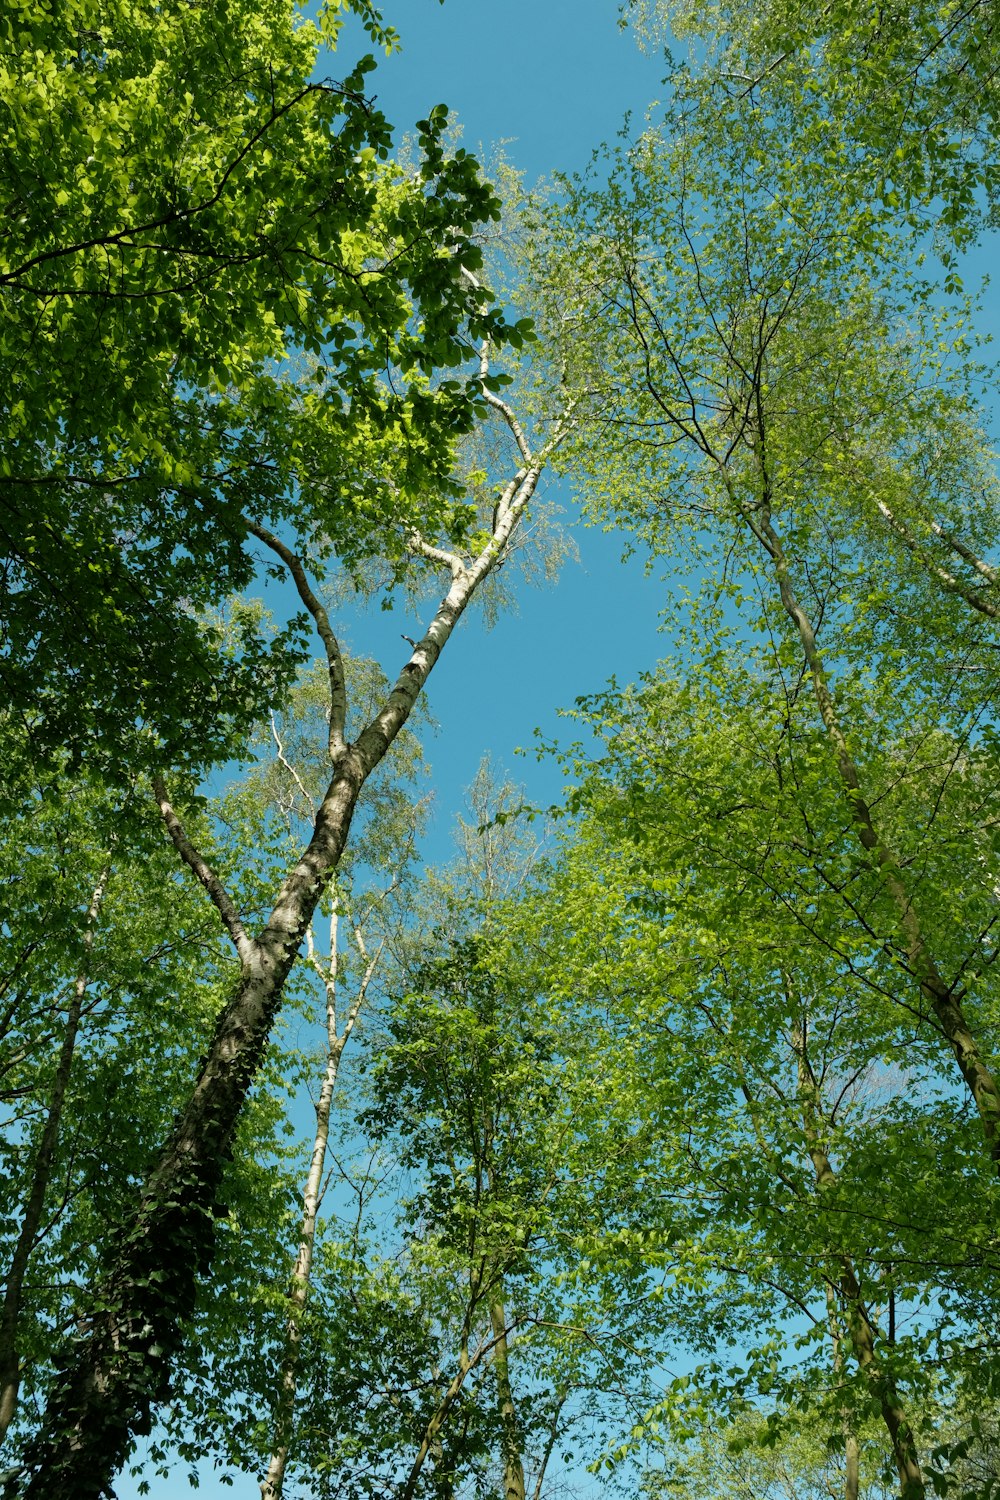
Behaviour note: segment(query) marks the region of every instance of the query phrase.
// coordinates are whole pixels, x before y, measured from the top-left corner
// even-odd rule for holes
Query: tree
[[[752,1409],[729,1425],[713,1425],[688,1442],[672,1446],[650,1464],[643,1476],[642,1491],[651,1497],[682,1494],[697,1486],[697,1493],[755,1500],[781,1496],[783,1500],[804,1500],[808,1496],[862,1495],[877,1497],[892,1494],[881,1478],[877,1461],[865,1463],[854,1488],[835,1456],[829,1453],[808,1425],[801,1424],[778,1445],[773,1445],[767,1423]]]
[[[278,1394],[275,1403],[273,1444],[261,1490],[262,1500],[280,1500],[292,1446],[303,1342],[326,1167],[333,1103],[343,1053],[362,1014],[399,915],[395,909],[401,886],[413,879],[411,865],[423,808],[407,795],[421,749],[411,733],[406,731],[394,741],[389,774],[366,786],[360,805],[366,826],[360,837],[355,833],[348,870],[339,869],[326,895],[329,937],[326,953],[318,951],[312,922],[306,932],[308,963],[322,986],[326,1044],[319,1089],[315,1099],[316,1128],[304,1187],[297,1248],[286,1298],[285,1335]],[[293,707],[291,728],[298,745],[290,745],[286,725],[280,733],[271,719],[277,757],[268,779],[291,828],[303,819],[310,824],[315,816],[314,792],[322,787],[321,739],[318,734],[302,743],[302,708],[328,709],[324,676],[314,673]],[[388,687],[373,664],[348,664],[347,671],[355,680],[355,697],[383,698]],[[347,943],[340,935],[346,923]]]
[[[488,768],[482,767],[469,799],[486,826],[460,825],[462,853],[452,869],[433,877],[430,908],[434,928],[404,935],[404,983],[386,1007],[384,1035],[366,1061],[371,1099],[362,1117],[368,1136],[399,1161],[403,1174],[404,1284],[417,1305],[398,1370],[414,1371],[392,1402],[399,1407],[389,1436],[381,1407],[375,1407],[372,1435],[358,1444],[372,1417],[351,1422],[349,1439],[333,1432],[332,1486],[371,1484],[372,1469],[407,1497],[453,1492],[463,1485],[511,1498],[543,1493],[553,1455],[595,1439],[586,1426],[613,1427],[631,1388],[644,1389],[653,1325],[649,1308],[623,1297],[623,1283],[590,1268],[579,1248],[582,1224],[614,1231],[634,1207],[631,1172],[641,1158],[641,1143],[593,1128],[607,1105],[599,1054],[574,1018],[536,991],[513,898],[530,874],[533,839],[514,822],[495,822],[520,799],[512,787],[490,787]]]
[[[243,615],[241,639],[226,653],[204,611],[253,578],[250,524],[297,528],[350,561],[381,545],[400,522],[432,530],[451,508],[450,445],[480,402],[478,384],[434,377],[464,359],[469,341],[506,336],[472,273],[482,261],[473,234],[498,213],[496,200],[467,153],[443,151],[444,108],[419,125],[420,162],[409,174],[389,164],[390,127],[363,95],[372,58],[363,56],[340,84],[316,81],[320,45],[335,45],[346,12],[359,13],[374,41],[396,44],[368,0],[326,6],[309,22],[289,3],[203,6],[195,26],[188,6],[77,0],[49,15],[15,6],[1,22],[6,106],[0,137],[5,225],[0,363],[4,379],[2,673],[8,708],[26,725],[35,757],[65,748],[122,779],[158,763],[200,767],[223,760],[289,682],[302,655],[301,621],[293,621],[269,647]]]
[[[40,785],[18,789],[33,810],[30,821],[7,828],[0,854],[6,898],[0,969],[3,1000],[0,1070],[7,1131],[4,1146],[4,1293],[0,1326],[0,1427],[12,1446],[19,1446],[52,1377],[53,1353],[74,1335],[89,1282],[100,1272],[104,1242],[140,1181],[150,1140],[166,1130],[184,1091],[190,1053],[203,1048],[233,967],[193,893],[178,881],[174,864],[158,835],[156,820],[135,791],[118,796],[88,777],[47,777]]]
[[[447,537],[431,540],[411,528],[405,540],[413,556],[450,572],[451,584],[391,689],[347,739],[348,690],[340,644],[298,552],[264,526],[253,523],[251,530],[286,569],[324,644],[330,696],[327,742],[331,774],[319,800],[308,841],[269,904],[269,913],[256,936],[250,936],[228,890],[188,835],[161,775],[154,782],[163,821],[177,852],[212,901],[239,959],[241,977],[222,1011],[196,1081],[123,1229],[95,1297],[85,1336],[76,1343],[49,1398],[44,1423],[28,1450],[26,1494],[101,1495],[128,1452],[132,1433],[148,1427],[150,1410],[165,1392],[170,1365],[192,1306],[198,1274],[209,1263],[213,1238],[213,1208],[237,1121],[256,1073],[295,958],[318,903],[342,858],[360,791],[403,728],[441,652],[476,591],[502,555],[530,500],[551,452],[563,441],[572,419],[571,407],[555,412],[548,439],[533,448],[509,405],[489,389],[489,355],[484,347],[478,370],[483,400],[509,430],[514,451],[513,472],[499,484],[490,529],[473,538],[474,551],[463,554]]]
[[[676,36],[690,44],[692,85],[728,105],[768,110],[790,100],[800,120],[814,121],[842,163],[839,189],[857,201],[873,195],[883,214],[935,229],[944,246],[966,246],[995,213],[997,186],[996,131],[1000,98],[997,87],[998,29],[992,7],[979,3],[956,5],[926,0],[904,6],[872,6],[864,0],[838,0],[833,4],[718,3],[705,6],[652,0],[627,0],[622,13],[632,16],[646,41]],[[796,154],[818,143],[819,133],[798,138]]]
[[[777,1438],[806,1411],[847,1451],[873,1410],[880,1414],[903,1494],[919,1494],[941,1457],[941,1410],[989,1412],[996,1378],[989,1355],[996,1289],[992,1233],[994,1183],[979,1172],[976,1129],[947,1083],[947,1053],[908,1001],[909,982],[881,937],[886,903],[877,872],[858,858],[844,801],[827,790],[823,739],[792,659],[784,694],[769,647],[728,649],[709,639],[702,668],[685,683],[657,680],[588,703],[580,716],[605,742],[602,756],[580,754],[574,804],[583,818],[545,892],[530,895],[538,946],[552,953],[546,987],[569,995],[607,1030],[603,1051],[621,1075],[613,1094],[629,1118],[650,1122],[660,1163],[632,1254],[671,1271],[665,1291],[671,1325],[703,1364],[670,1390],[651,1416],[682,1430],[746,1401],[775,1403],[769,1422]],[[919,820],[922,835],[907,864],[921,870],[921,896],[940,913],[939,941],[979,902],[992,923],[996,902],[988,884],[958,892],[968,866],[967,832],[996,786],[990,759],[979,771],[970,753],[959,771],[937,733],[904,714],[906,742],[887,746],[879,690],[869,687],[863,722],[873,738],[855,745],[879,788],[880,815],[893,832]],[[996,1008],[992,945],[968,959],[977,973],[979,1023],[992,1029]],[[945,955],[960,975],[966,957],[960,940]],[[628,1242],[605,1246],[605,1255],[628,1254]],[[937,704],[922,709],[935,727]]]
[[[953,245],[976,233],[975,181],[993,183],[994,27],[982,8],[890,11],[837,6],[682,11],[698,42],[688,69],[676,71],[667,114],[536,213],[520,258],[538,308],[550,383],[585,392],[595,419],[567,452],[594,518],[626,526],[696,597],[689,615],[675,608],[673,680],[587,703],[582,717],[609,745],[575,805],[589,814],[585,845],[553,899],[550,931],[576,923],[587,936],[589,994],[637,1017],[619,1046],[661,1059],[673,1148],[665,1149],[661,1253],[671,1257],[695,1348],[714,1355],[698,1385],[711,1401],[730,1400],[740,1369],[724,1370],[713,1346],[742,1335],[751,1341],[751,1394],[810,1404],[831,1382],[795,1371],[780,1316],[762,1348],[754,1321],[767,1294],[755,1254],[775,1256],[775,1290],[810,1309],[815,1339],[855,1363],[861,1396],[881,1411],[903,1494],[961,1483],[958,1446],[931,1451],[925,1428],[951,1402],[961,1410],[994,1294],[979,1194],[993,1195],[972,1160],[946,1169],[936,1152],[968,1149],[968,1121],[942,1078],[926,1078],[939,1101],[890,1108],[852,1134],[822,1091],[892,1058],[911,1088],[947,1039],[995,1170],[998,1111],[993,980],[995,743],[996,476],[976,407],[968,305],[944,315],[913,238],[942,194]],[[904,1264],[914,1324],[904,1355],[895,1298]],[[552,937],[567,984],[588,991],[563,942]],[[878,1203],[908,1246],[879,1241]],[[994,1378],[986,1372],[971,1401],[989,1412]],[[834,1051],[814,1070],[809,1034]],[[719,1278],[726,1314],[713,1316],[711,1278]],[[688,1195],[703,1206],[691,1222],[676,1206]],[[979,136],[957,141],[958,110]],[[940,1232],[952,1247],[925,1255]]]
[[[346,1039],[362,1030],[358,989],[372,988],[379,976],[365,973],[399,919],[401,880],[414,853],[413,838],[422,818],[421,778],[426,772],[419,744],[408,726],[363,792],[352,828],[351,845],[306,934],[306,948],[288,976],[281,1017],[269,1040],[264,1065],[234,1138],[232,1159],[222,1167],[214,1264],[198,1288],[194,1311],[175,1362],[168,1404],[144,1453],[146,1472],[167,1476],[172,1458],[186,1462],[195,1481],[209,1461],[249,1470],[272,1467],[270,1482],[280,1484],[289,1417],[298,1381],[306,1381],[317,1322],[322,1323],[328,1305],[310,1308],[312,1259],[324,1251],[318,1214],[331,1168],[322,1164],[334,1109],[332,1094]],[[298,681],[287,706],[259,730],[256,765],[203,812],[191,810],[189,829],[232,893],[245,921],[265,919],[274,885],[293,858],[315,813],[310,798],[327,776],[328,682],[325,664],[317,662]],[[346,657],[344,670],[353,703],[366,714],[389,688],[376,664]],[[306,1143],[288,1117],[309,1093],[316,1105],[315,1132]],[[327,917],[334,942],[332,966],[323,951]],[[158,1132],[144,1136],[146,1155],[155,1146]],[[184,892],[198,911],[200,891]],[[169,872],[172,850],[160,850]],[[97,1234],[98,1246],[106,1250],[106,1235]],[[211,929],[213,913],[201,910]]]
[[[993,698],[992,638],[980,618],[995,619],[992,573],[982,553],[996,538],[995,478],[975,426],[965,339],[960,329],[946,339],[927,305],[928,290],[899,264],[905,249],[876,224],[852,250],[856,205],[834,201],[828,163],[808,157],[785,164],[782,195],[757,167],[794,119],[728,116],[725,154],[710,146],[719,115],[691,110],[668,133],[651,131],[619,161],[609,189],[582,187],[549,218],[550,253],[537,252],[541,285],[574,276],[575,314],[546,328],[571,379],[603,399],[601,423],[614,442],[578,444],[573,457],[587,475],[593,509],[630,522],[656,551],[692,561],[711,555],[719,589],[750,608],[746,627],[772,636],[779,666],[799,662],[825,737],[830,793],[850,810],[860,858],[878,874],[894,932],[880,926],[952,1052],[979,1115],[987,1151],[1000,1163],[1000,1087],[987,1033],[970,1021],[972,1002],[952,984],[930,939],[931,919],[916,890],[908,852],[881,825],[875,791],[853,746],[864,731],[851,703],[855,685],[874,672],[887,686],[879,712],[894,714],[893,696],[935,694],[965,721],[960,738],[972,736]],[[984,674],[977,687],[959,688],[954,662]],[[886,264],[865,270],[874,237]],[[892,569],[893,595],[887,599],[883,569]]]
[[[515,788],[494,786],[483,767],[471,792],[472,822],[461,824],[461,853],[455,864],[409,892],[407,920],[395,936],[362,1043],[363,1077],[355,1069],[342,1107],[331,1197],[313,1247],[309,1301],[300,1325],[295,1413],[283,1484],[304,1476],[317,1495],[363,1495],[387,1487],[418,1497],[469,1488],[542,1494],[554,1458],[581,1443],[594,1451],[594,1432],[614,1428],[629,1386],[651,1399],[644,1374],[650,1339],[649,1309],[622,1297],[622,1283],[592,1275],[580,1263],[579,1224],[612,1223],[630,1198],[628,1167],[577,1128],[581,1115],[598,1117],[607,1100],[580,1035],[529,989],[521,930],[508,933],[505,901],[526,881],[537,841],[514,821],[476,827],[522,800]]]
[[[180,1455],[260,1461],[273,1500],[299,1465],[320,1497],[541,1496],[565,1443],[583,1441],[596,1467],[641,1459],[664,1428],[708,1489],[719,1489],[717,1429],[742,1448],[741,1493],[832,1484],[856,1500],[878,1449],[906,1499],[992,1481],[1000,1067],[996,1061],[998,513],[993,459],[979,432],[968,306],[944,314],[914,239],[940,196],[950,257],[978,231],[979,190],[994,191],[995,22],[983,8],[720,7],[724,37],[675,74],[668,116],[550,207],[519,203],[513,252],[541,338],[518,400],[502,400],[497,351],[519,341],[480,279],[476,236],[499,208],[471,157],[444,149],[442,108],[421,125],[417,166],[390,165],[386,125],[363,97],[366,62],[338,86],[314,79],[319,38],[335,38],[344,4],[299,27],[287,7],[187,10],[74,0],[56,16],[7,18],[9,243],[0,356],[8,377],[6,481],[4,796],[38,820],[0,850],[14,902],[0,933],[0,1080],[11,1112],[8,1273],[0,1326],[0,1410],[18,1465],[4,1479],[25,1496],[99,1497],[169,1394]],[[544,870],[518,868],[512,804],[480,792],[464,877],[435,877],[390,942],[376,907],[409,862],[408,726],[439,655],[474,597],[497,602],[544,467],[557,461],[584,480],[591,515],[626,527],[679,575],[672,670],[578,707],[600,750],[580,752],[572,837]],[[358,588],[377,572],[384,603],[445,573],[446,592],[391,683],[343,653],[333,565]],[[350,1225],[320,1222],[341,1057],[377,984],[360,1117],[371,1138]],[[318,1006],[325,1020],[316,1128],[301,1206],[282,1126],[282,1078],[308,1075],[289,1026]],[[254,750],[268,760],[240,794],[205,807],[200,769]],[[280,625],[240,593],[257,571],[298,598]],[[52,181],[15,164],[11,144],[51,132]],[[324,648],[319,670],[302,674],[310,623]],[[356,0],[373,40],[394,43],[365,0]],[[805,1422],[838,1464],[800,1446]],[[785,1468],[745,1457],[773,1441]],[[700,1364],[666,1371],[676,1344]]]

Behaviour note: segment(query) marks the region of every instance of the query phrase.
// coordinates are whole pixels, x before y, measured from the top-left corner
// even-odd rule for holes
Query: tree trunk
[[[859,1462],[860,1456],[858,1439],[852,1428],[848,1428],[845,1432],[845,1500],[858,1500],[859,1494]]]
[[[525,1483],[516,1412],[509,1376],[507,1334],[505,1309],[499,1298],[492,1298],[489,1307],[491,1326],[495,1343],[494,1366],[497,1382],[498,1408],[501,1426],[504,1475],[503,1488],[504,1500],[525,1500]]]
[[[21,1366],[18,1335],[24,1279],[30,1257],[38,1236],[60,1131],[63,1107],[69,1084],[85,994],[89,981],[89,960],[93,944],[94,929],[103,900],[111,865],[106,864],[93,891],[87,910],[83,938],[83,965],[75,980],[46,1117],[34,1162],[33,1174],[19,1232],[7,1278],[0,1320],[0,1444],[4,1441],[17,1407]]]
[[[442,1451],[441,1435],[452,1407],[460,1394],[468,1373],[478,1361],[479,1353],[473,1356],[469,1355],[467,1346],[462,1346],[456,1371],[441,1401],[428,1422],[418,1447],[406,1481],[400,1491],[400,1500],[412,1500],[424,1464],[428,1456],[433,1456],[435,1450]]]
[[[772,525],[766,504],[758,517],[746,515],[748,524],[772,559],[782,607],[797,630],[810,674],[815,698],[841,780],[848,795],[853,821],[860,844],[881,872],[897,914],[899,930],[913,972],[951,1048],[980,1118],[985,1141],[996,1170],[1000,1175],[1000,1086],[970,1027],[958,997],[946,983],[925,940],[919,916],[912,903],[900,862],[876,829],[870,805],[863,794],[858,770],[848,747],[810,619],[796,597],[781,539]]]
[[[853,1348],[859,1367],[865,1375],[888,1433],[899,1479],[902,1500],[923,1500],[925,1487],[914,1437],[892,1380],[883,1370],[875,1350],[874,1331],[862,1300],[861,1290],[850,1257],[841,1257],[840,1291],[843,1297]]]
[[[845,1471],[844,1500],[859,1500],[859,1445],[848,1408],[844,1406],[841,1414],[844,1443]],[[844,1364],[841,1333],[838,1321],[835,1295],[832,1286],[827,1282],[826,1293],[828,1318],[833,1354],[833,1367],[836,1377],[842,1377]]]
[[[542,1491],[549,1463],[560,1433],[560,1418],[570,1392],[565,1390],[560,1393],[551,1421],[536,1475],[532,1492],[532,1500],[542,1500]]]

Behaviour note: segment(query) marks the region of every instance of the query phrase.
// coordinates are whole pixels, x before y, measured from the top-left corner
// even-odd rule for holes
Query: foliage
[[[443,152],[444,110],[419,125],[420,161],[409,176],[389,163],[390,127],[363,93],[373,58],[361,57],[338,84],[315,78],[321,43],[335,44],[347,8],[361,12],[374,38],[393,44],[368,4],[327,6],[310,22],[291,3],[147,6],[110,0],[79,0],[50,13],[16,5],[1,23],[5,234],[0,362],[4,383],[3,682],[10,702],[30,726],[36,754],[64,744],[119,772],[157,758],[200,767],[224,759],[302,660],[301,622],[295,620],[271,644],[247,621],[240,649],[220,658],[218,634],[198,614],[253,577],[246,522],[294,520],[316,544],[355,560],[381,545],[398,522],[433,524],[448,512],[451,437],[469,425],[478,390],[462,380],[430,378],[460,362],[468,339],[507,337],[500,318],[468,287],[481,258],[471,236],[498,208],[467,152]]]
[[[694,1490],[700,1495],[730,1497],[734,1500],[799,1500],[842,1493],[845,1483],[843,1455],[830,1452],[806,1423],[798,1423],[778,1448],[770,1440],[769,1424],[752,1408],[728,1425],[710,1423],[691,1440],[665,1449],[642,1475],[642,1492],[650,1497],[682,1496]],[[877,1441],[870,1440],[864,1446],[859,1492],[872,1500],[892,1494],[891,1488],[882,1482]]]
[[[995,143],[998,114],[996,17],[990,5],[921,0],[913,5],[872,6],[864,0],[836,0],[833,4],[720,3],[694,5],[685,0],[627,0],[621,9],[648,42],[674,36],[689,44],[693,88],[728,103],[767,111],[790,102],[798,119],[814,119],[836,145],[843,164],[842,189],[855,200],[874,195],[888,215],[938,229],[944,245],[966,246],[995,209],[998,181]]]
[[[674,1266],[671,1321],[703,1363],[699,1380],[716,1401],[766,1395],[785,1410],[845,1402],[845,1378],[831,1363],[826,1288],[845,1300],[838,1266],[850,1257],[869,1309],[888,1309],[893,1373],[930,1412],[948,1384],[993,1390],[988,1313],[995,1267],[991,1178],[983,1173],[974,1125],[949,1084],[949,1056],[936,1032],[909,1002],[904,959],[894,962],[880,917],[878,884],[857,858],[841,802],[815,794],[823,766],[808,719],[768,725],[761,690],[721,697],[718,677],[696,690],[658,681],[620,699],[608,694],[588,709],[609,747],[575,795],[586,820],[546,898],[551,930],[561,930],[555,974],[581,1002],[614,1016],[615,1056],[643,1051],[643,1115],[655,1119],[662,1152],[659,1189],[648,1196],[654,1250]],[[871,747],[882,763],[881,807],[901,806],[922,832],[918,860],[934,892],[919,888],[929,910],[940,900],[943,931],[963,931],[948,962],[977,970],[978,1006],[991,1032],[997,1015],[992,967],[964,951],[968,931],[955,911],[955,859],[968,877],[968,856],[951,832],[983,794],[937,754],[923,759],[918,740],[905,759],[884,742]],[[986,873],[963,894],[991,909],[996,900]],[[870,1399],[861,1369],[854,1377],[860,1419]],[[818,1142],[834,1171],[820,1183],[816,1163]],[[677,1420],[686,1420],[686,1382],[677,1395]]]
[[[699,1366],[675,1382],[616,1454],[623,1458],[666,1423],[677,1436],[748,1401],[771,1403],[775,1439],[783,1442],[798,1410],[832,1435],[879,1413],[904,1495],[957,1481],[930,1454],[941,1403],[990,1407],[997,1379],[990,1360],[996,1143],[995,850],[995,470],[980,431],[966,309],[943,315],[912,240],[930,191],[911,161],[909,228],[890,198],[872,200],[865,143],[837,114],[844,100],[814,57],[782,58],[756,83],[733,78],[734,53],[719,50],[677,75],[667,115],[546,204],[536,198],[520,257],[542,333],[542,384],[577,389],[592,413],[564,455],[595,518],[627,527],[677,578],[669,668],[630,692],[611,691],[577,706],[582,726],[604,743],[596,759],[581,749],[570,807],[584,820],[545,896],[530,901],[553,959],[543,985],[608,1019],[610,1055],[641,1058],[642,1098],[626,1072],[616,1093],[657,1135],[662,1180],[647,1198],[652,1223],[630,1248],[652,1270],[670,1270],[661,1293]],[[970,1092],[964,1104],[954,1093],[955,1062]],[[846,6],[822,11],[833,32]]]
[[[0,1332],[0,1422],[26,1493],[97,1497],[165,1400],[150,1465],[235,1463],[331,1498],[542,1500],[585,1464],[592,1484],[767,1500],[996,1495],[999,1096],[996,478],[979,395],[989,384],[955,266],[996,202],[997,28],[989,6],[629,5],[628,15],[691,41],[665,110],[553,197],[528,193],[503,161],[503,246],[485,278],[536,325],[531,360],[494,371],[494,350],[524,340],[484,287],[479,239],[501,207],[437,107],[419,127],[415,159],[392,158],[389,126],[366,95],[369,57],[332,83],[316,71],[351,12],[386,50],[397,38],[365,0],[320,8],[76,0],[49,13],[16,4],[0,22],[3,414],[3,797],[23,815],[0,840],[0,1075],[6,1280]],[[479,772],[453,865],[416,876],[425,805],[417,695],[474,594],[492,615],[515,601],[517,564],[550,580],[570,544],[545,521],[515,529],[556,451],[591,517],[647,550],[674,580],[663,669],[579,701],[559,841],[546,859],[520,790]],[[443,573],[447,591],[396,678],[340,649],[337,615],[348,593],[421,595]],[[246,591],[257,575],[293,584],[303,610],[278,623]],[[210,797],[199,774],[229,759],[237,781]],[[936,219],[945,296],[923,237]],[[326,654],[308,665],[309,616]]]
[[[33,789],[31,822],[6,828],[2,856],[7,916],[2,933],[4,1169],[4,1261],[9,1267],[18,1250],[29,1257],[22,1287],[7,1281],[3,1351],[5,1385],[22,1381],[21,1408],[28,1412],[43,1398],[56,1353],[79,1319],[87,1287],[99,1272],[111,1231],[144,1172],[150,1139],[167,1129],[185,1084],[191,1051],[203,1048],[232,967],[214,929],[161,846],[157,831],[129,792],[131,845],[121,847],[122,801],[93,781],[63,777]],[[45,1144],[49,1121],[59,1125],[54,1143]],[[37,1222],[32,1224],[32,1197],[40,1190]],[[94,910],[94,892],[104,889]]]

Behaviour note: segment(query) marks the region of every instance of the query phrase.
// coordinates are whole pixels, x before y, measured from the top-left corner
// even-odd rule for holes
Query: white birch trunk
[[[382,950],[369,960],[356,994],[346,1016],[343,1031],[338,1033],[337,1006],[339,913],[335,899],[330,921],[330,955],[327,973],[321,973],[325,992],[326,1032],[326,1064],[316,1107],[316,1128],[309,1168],[303,1194],[303,1212],[300,1224],[299,1243],[288,1295],[285,1353],[282,1366],[275,1444],[261,1488],[261,1500],[280,1500],[289,1456],[297,1388],[303,1319],[310,1289],[313,1256],[333,1101],[341,1057],[361,1011]],[[358,930],[354,936],[364,957],[363,939]]]
[[[326,645],[331,683],[330,749],[334,772],[317,813],[310,841],[283,883],[264,929],[251,939],[218,878],[189,842],[159,783],[156,794],[177,850],[212,898],[239,954],[242,972],[235,994],[221,1013],[194,1087],[117,1243],[108,1272],[96,1291],[87,1330],[73,1345],[52,1390],[39,1430],[26,1455],[24,1500],[102,1500],[130,1450],[134,1435],[149,1432],[154,1407],[167,1396],[172,1362],[183,1324],[193,1313],[197,1281],[210,1264],[214,1239],[213,1218],[222,1171],[245,1099],[257,1073],[288,975],[317,905],[343,854],[360,790],[402,728],[450,636],[478,588],[499,561],[534,491],[548,456],[568,432],[568,415],[539,454],[530,454],[520,429],[512,426],[523,463],[499,496],[491,538],[469,564],[412,536],[411,549],[450,566],[452,583],[384,703],[352,745],[343,740],[345,696],[342,663],[326,613],[309,588],[300,559],[261,526],[250,528],[285,561]],[[506,412],[505,404],[484,390],[488,403]]]

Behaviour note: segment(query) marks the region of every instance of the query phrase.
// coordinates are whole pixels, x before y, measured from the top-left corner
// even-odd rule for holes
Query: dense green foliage
[[[218,630],[203,612],[253,579],[246,522],[294,522],[314,543],[352,561],[382,547],[391,522],[434,527],[448,513],[450,437],[470,423],[474,392],[462,381],[429,378],[464,359],[469,339],[504,335],[500,321],[463,279],[482,259],[469,234],[498,212],[472,157],[442,152],[443,111],[421,124],[417,168],[405,174],[389,162],[390,127],[364,95],[372,57],[358,58],[337,83],[316,77],[320,44],[336,45],[345,7],[333,3],[309,23],[291,3],[156,7],[83,0],[54,11],[15,5],[0,23],[0,177],[4,216],[0,366],[5,389],[2,503],[5,698],[27,721],[36,753],[69,744],[75,757],[120,770],[150,757],[201,767],[231,754],[230,740],[281,692],[303,650],[295,624],[267,643],[243,616],[239,648],[220,654]],[[373,39],[393,42],[369,15]]]
[[[0,19],[0,412],[0,729],[4,822],[0,837],[0,1092],[3,1172],[0,1435],[11,1496],[101,1500],[128,1462],[143,1483],[231,1464],[265,1499],[542,1500],[566,1486],[759,1500],[997,1498],[1000,1377],[1000,739],[997,735],[1000,495],[988,431],[992,384],[956,259],[995,215],[998,99],[996,7],[973,4],[628,4],[622,23],[690,47],[646,127],[554,192],[529,193],[501,162],[504,206],[435,108],[403,161],[367,91],[371,57],[323,77],[349,22],[389,51],[397,38],[366,0],[327,3],[311,18],[282,3],[74,0],[51,11],[17,2]],[[516,596],[511,556],[548,583],[571,543],[520,523],[547,464],[573,479],[587,516],[648,553],[670,585],[661,669],[576,702],[565,803],[542,818],[483,764],[450,866],[419,869],[428,795],[419,694],[474,595],[494,621]],[[428,590],[443,594],[394,678],[339,643],[351,601],[366,594],[424,612]]]

